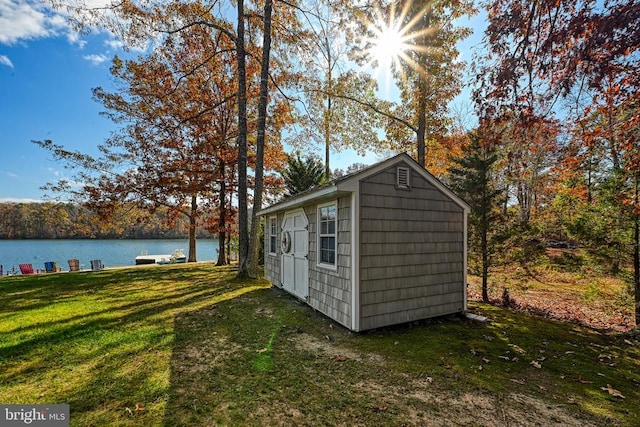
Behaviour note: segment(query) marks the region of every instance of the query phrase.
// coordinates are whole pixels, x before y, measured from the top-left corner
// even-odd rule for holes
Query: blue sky
[[[100,86],[108,90],[112,88],[109,72],[110,60],[119,52],[119,44],[106,34],[79,36],[69,29],[63,17],[47,8],[42,2],[30,0],[0,0],[0,202],[40,200],[44,195],[40,187],[70,174],[45,151],[30,141],[50,139],[68,149],[95,155],[97,146],[104,141],[115,128],[111,121],[99,115],[102,107],[92,100],[92,88]],[[376,155],[369,155],[364,158],[349,152],[332,155],[332,168],[345,168],[355,162],[374,163]],[[469,61],[468,46],[478,44],[477,36],[467,42],[462,57]],[[477,27],[482,22],[476,17],[471,24]]]

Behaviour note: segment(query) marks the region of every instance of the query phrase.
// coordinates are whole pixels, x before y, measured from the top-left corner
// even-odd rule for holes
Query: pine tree
[[[323,183],[325,179],[324,166],[320,160],[310,155],[302,159],[299,152],[294,156],[288,156],[286,169],[281,172],[285,183],[286,191],[286,196],[292,196],[307,190]]]
[[[451,185],[471,206],[469,222],[470,228],[471,249],[480,257],[481,264],[482,286],[482,300],[488,303],[488,273],[491,262],[491,258],[496,249],[496,238],[500,214],[500,202],[503,192],[497,188],[492,177],[492,170],[498,158],[495,148],[480,136],[477,131],[469,134],[469,144],[463,156],[454,160],[454,165],[450,170]]]

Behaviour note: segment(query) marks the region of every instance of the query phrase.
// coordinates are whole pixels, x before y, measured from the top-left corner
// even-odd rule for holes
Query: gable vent
[[[410,189],[410,169],[406,167],[398,167],[396,171],[396,187],[400,189]]]

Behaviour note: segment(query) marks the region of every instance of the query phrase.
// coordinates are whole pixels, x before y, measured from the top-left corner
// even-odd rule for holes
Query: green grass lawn
[[[608,335],[571,324],[518,314],[488,305],[473,304],[471,310],[492,319],[484,325],[454,316],[358,334],[351,333],[263,281],[235,281],[235,270],[206,264],[184,265],[0,278],[0,403],[70,403],[72,425],[192,426],[197,425],[416,425],[640,425],[640,343],[630,335]]]

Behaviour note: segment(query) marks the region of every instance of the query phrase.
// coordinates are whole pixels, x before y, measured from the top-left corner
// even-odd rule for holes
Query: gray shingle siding
[[[351,276],[351,197],[340,197],[337,202],[338,213],[337,254],[337,269],[334,270],[317,265],[317,204],[304,208],[310,223],[309,247],[309,294],[308,303],[314,308],[332,318],[344,326],[351,327],[351,299],[352,295]]]
[[[464,307],[464,213],[461,207],[412,169],[409,190],[396,188],[396,165],[360,182],[360,298],[361,310],[360,329],[362,330],[462,311]]]

